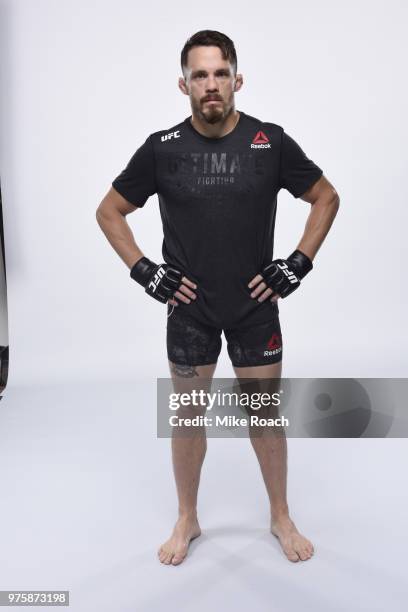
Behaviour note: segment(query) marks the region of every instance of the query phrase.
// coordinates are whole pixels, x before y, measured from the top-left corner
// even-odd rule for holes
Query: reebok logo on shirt
[[[259,149],[266,148],[270,148],[271,146],[268,137],[262,131],[258,131],[253,139],[253,140],[251,144],[251,148]]]

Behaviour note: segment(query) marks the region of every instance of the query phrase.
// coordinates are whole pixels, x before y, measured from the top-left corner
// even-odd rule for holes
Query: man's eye
[[[207,75],[203,73],[201,74],[196,74],[193,78],[197,80],[204,79],[208,76]],[[221,73],[217,73],[216,76],[218,78],[227,78],[229,77],[229,73],[225,72]]]

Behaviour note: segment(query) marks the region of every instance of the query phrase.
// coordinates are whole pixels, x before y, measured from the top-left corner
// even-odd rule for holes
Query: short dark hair
[[[227,36],[221,32],[210,30],[201,30],[192,35],[186,42],[181,52],[181,67],[184,74],[184,69],[187,65],[188,53],[191,48],[198,46],[216,46],[220,48],[224,60],[229,60],[233,67],[234,73],[235,75],[237,71],[237,57],[235,47],[233,41]]]

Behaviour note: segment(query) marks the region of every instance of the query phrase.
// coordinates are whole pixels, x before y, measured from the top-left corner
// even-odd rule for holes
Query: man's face
[[[234,107],[234,92],[240,88],[242,77],[233,73],[233,68],[229,61],[222,58],[221,48],[214,46],[198,46],[191,49],[188,54],[188,63],[185,69],[185,77],[179,80],[180,89],[189,96],[192,109],[200,118],[210,124],[214,124],[226,118]]]

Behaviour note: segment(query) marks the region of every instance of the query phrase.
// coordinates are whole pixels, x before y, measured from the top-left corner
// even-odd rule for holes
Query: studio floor
[[[247,439],[210,439],[200,485],[199,516],[203,535],[192,543],[187,560],[178,567],[161,565],[156,556],[159,545],[169,537],[176,517],[177,506],[170,457],[170,440],[156,438],[156,381],[146,379],[127,382],[78,384],[43,387],[7,388],[0,404],[1,538],[0,590],[70,590],[70,609],[76,612],[130,612],[248,610],[293,612],[299,610],[393,612],[405,610],[408,596],[406,573],[407,530],[406,525],[407,491],[405,483],[406,439],[288,439],[289,458],[288,498],[292,517],[300,531],[314,543],[315,553],[310,561],[291,563],[283,554],[276,538],[268,532],[269,521],[267,497],[252,447]]]

